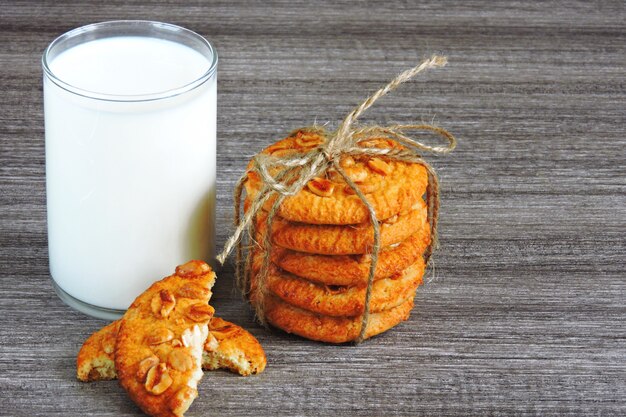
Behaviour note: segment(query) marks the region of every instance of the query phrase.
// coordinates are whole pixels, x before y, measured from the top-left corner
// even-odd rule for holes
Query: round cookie
[[[270,292],[284,301],[296,307],[322,315],[337,317],[348,317],[359,316],[365,312],[365,302],[366,288],[319,285],[293,275],[281,271],[271,266],[267,281],[267,288]],[[370,303],[370,313],[376,313],[391,309],[414,297],[416,291],[422,280],[425,264],[421,256],[418,261],[403,271],[387,278],[374,281]]]
[[[291,222],[285,220],[279,217],[275,217],[272,226],[272,240],[274,244],[297,251],[325,255],[340,255],[363,254],[367,253],[371,250],[373,243],[373,228],[369,222],[356,225],[319,225]],[[395,216],[380,223],[380,246],[384,247],[402,242],[413,234],[424,228],[427,223],[427,208],[425,203],[421,198],[408,213]],[[262,236],[266,228],[266,212],[262,212],[257,215],[256,225],[258,233]]]
[[[359,255],[339,255],[333,256],[312,254],[285,249],[277,245],[272,245],[272,261],[282,269],[293,274],[317,283],[327,285],[354,286],[362,287],[367,285],[367,278],[369,274],[371,255],[367,254]],[[379,253],[374,279],[378,280],[395,274],[407,268],[421,257],[430,243],[429,225],[425,223],[424,228],[410,236],[399,244],[382,248]]]
[[[425,193],[428,182],[427,168],[419,164],[396,161],[382,157],[360,156],[344,156],[340,163],[348,175],[359,187],[373,207],[379,220],[383,220],[410,209]],[[322,193],[311,183],[304,187],[299,193],[284,200],[278,212],[281,217],[290,221],[314,224],[335,224],[340,225],[366,223],[369,219],[369,214],[365,205],[346,184],[337,172],[331,169],[324,178],[332,183],[332,190],[325,189]],[[295,155],[312,149],[326,140],[316,131],[298,130],[288,137],[266,148],[262,153],[275,156]],[[259,173],[249,171],[245,186],[248,198],[254,198],[262,187],[262,180]],[[394,148],[403,149],[400,145],[388,139],[378,138],[365,140],[360,143],[360,147]],[[268,211],[273,201],[271,198],[264,207]]]
[[[120,383],[135,403],[147,414],[157,417],[181,417],[197,396],[197,384],[202,377],[201,363],[203,348],[209,333],[208,324],[215,310],[208,304],[216,275],[206,263],[199,261],[192,261],[176,268],[175,274],[158,281],[135,299],[121,320],[115,348],[115,365]]]
[[[266,297],[265,307],[266,317],[269,323],[289,333],[293,333],[306,338],[313,340],[331,343],[343,343],[355,340],[359,335],[361,327],[361,315],[354,318],[324,316],[309,312],[290,305],[275,297]],[[366,339],[381,333],[393,327],[408,318],[413,307],[413,297],[398,306],[392,309],[377,313],[370,314],[365,335]]]

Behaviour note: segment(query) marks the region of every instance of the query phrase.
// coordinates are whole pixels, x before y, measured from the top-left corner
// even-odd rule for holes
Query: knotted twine
[[[252,247],[255,243],[263,249],[263,262],[256,279],[255,309],[258,320],[266,326],[264,302],[266,291],[266,281],[269,270],[272,245],[271,236],[273,220],[285,198],[298,194],[313,178],[321,176],[331,167],[335,169],[366,207],[373,230],[373,242],[360,333],[354,342],[359,343],[364,339],[370,314],[369,307],[377,262],[380,249],[380,226],[374,209],[361,190],[350,178],[339,164],[341,156],[383,156],[390,160],[420,164],[426,168],[429,178],[426,192],[427,216],[431,232],[431,242],[424,255],[428,264],[434,249],[438,247],[437,234],[437,224],[439,209],[439,188],[437,175],[432,167],[419,155],[418,150],[435,154],[447,154],[456,147],[455,137],[444,129],[428,124],[418,124],[359,127],[355,121],[379,99],[424,70],[446,66],[446,57],[435,55],[416,66],[400,74],[388,84],[369,97],[346,117],[335,132],[329,133],[319,127],[298,129],[313,130],[326,138],[325,142],[312,149],[296,155],[275,156],[259,153],[253,157],[251,166],[237,182],[234,193],[234,216],[235,232],[227,241],[217,259],[222,265],[230,253],[236,248],[236,275],[238,287],[244,295],[249,295],[251,285]],[[256,172],[264,181],[260,191],[254,198],[247,211],[241,219],[241,200],[245,182],[250,172]],[[432,132],[448,140],[445,146],[430,146],[408,136],[407,132],[416,130]],[[269,200],[276,197],[266,217],[266,228],[260,246],[255,240],[255,218]],[[374,137],[384,137],[403,145],[403,149],[391,148],[359,147],[359,143]],[[244,267],[242,271],[243,247],[242,238],[245,232],[248,236],[249,246]]]

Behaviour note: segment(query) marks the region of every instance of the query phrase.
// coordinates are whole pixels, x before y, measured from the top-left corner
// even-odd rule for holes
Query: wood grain
[[[47,43],[68,29],[98,21],[127,18],[161,20],[186,26],[208,37],[220,52],[218,132],[218,247],[231,232],[231,190],[250,156],[295,127],[318,122],[336,124],[353,106],[400,71],[435,51],[449,56],[448,68],[434,71],[400,89],[367,113],[363,120],[384,123],[434,119],[458,136],[461,144],[451,156],[432,159],[442,179],[441,247],[436,257],[436,278],[419,291],[410,321],[360,346],[328,346],[260,328],[232,288],[233,270],[229,264],[220,272],[213,305],[222,316],[248,328],[262,341],[270,362],[261,376],[241,378],[222,371],[207,374],[201,385],[201,395],[187,415],[279,416],[310,415],[362,416],[573,415],[626,416],[626,165],[625,144],[626,14],[621,1],[469,2],[332,2],[278,1],[266,3],[184,1],[87,1],[79,2],[0,1],[0,263],[0,416],[133,416],[141,414],[115,382],[85,384],[75,381],[74,356],[85,337],[105,323],[70,310],[53,293],[47,263],[44,154],[40,56]]]

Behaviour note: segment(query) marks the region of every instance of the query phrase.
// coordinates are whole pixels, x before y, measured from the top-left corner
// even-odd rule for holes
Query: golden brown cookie
[[[383,220],[410,209],[424,195],[428,182],[428,175],[425,168],[418,164],[394,161],[381,157],[359,156],[344,156],[340,164],[348,175],[359,187],[373,207],[379,220]],[[286,198],[279,209],[279,215],[286,220],[314,224],[333,224],[340,225],[365,223],[370,219],[366,206],[345,183],[338,173],[330,169],[321,183],[312,180],[304,189],[294,196]],[[266,148],[262,153],[276,156],[294,155],[311,149],[325,141],[318,133],[299,130],[288,137]],[[261,176],[254,172],[250,172],[245,184],[247,195],[252,198],[259,192],[262,186]],[[359,144],[363,147],[402,148],[392,141],[380,138],[366,140]],[[266,211],[270,208],[273,200],[271,198],[265,206]]]
[[[359,255],[339,255],[333,256],[312,254],[285,249],[277,245],[272,245],[272,261],[282,269],[293,274],[317,283],[327,285],[352,286],[362,287],[367,285],[367,278],[369,274],[371,255],[367,254]],[[421,257],[430,243],[429,225],[425,223],[424,228],[410,236],[399,244],[385,247],[380,250],[374,279],[378,280],[395,274],[407,268]]]
[[[268,296],[265,305],[266,317],[269,323],[289,333],[293,333],[309,339],[331,343],[343,343],[355,340],[359,334],[361,326],[361,316],[352,318],[323,316],[300,309],[282,301],[276,297]],[[377,313],[370,314],[365,337],[370,338],[391,328],[408,318],[413,307],[413,297],[395,308]]]
[[[209,325],[209,331],[213,338],[208,337],[202,357],[202,366],[204,370],[226,369],[244,376],[262,372],[266,364],[266,356],[261,346],[254,336],[241,327],[217,317],[213,317]],[[114,347],[121,320],[117,320],[94,333],[85,341],[77,356],[77,379],[86,382],[117,379],[117,373],[115,368]],[[218,344],[216,348],[212,340],[217,340]]]
[[[370,223],[366,223],[355,225],[319,225],[291,222],[285,220],[279,217],[275,217],[272,226],[272,239],[273,243],[282,247],[302,252],[326,255],[340,255],[363,254],[370,252],[373,244],[373,229]],[[425,203],[421,198],[408,213],[395,216],[380,223],[380,246],[384,247],[402,242],[410,236],[425,228],[427,223],[427,208]],[[258,233],[261,237],[266,229],[266,212],[260,212],[257,217],[257,227]]]
[[[208,325],[214,313],[213,308],[208,304],[216,275],[206,263],[199,261],[191,261],[176,268],[175,274],[156,282],[133,302],[121,320],[115,348],[115,363],[120,383],[135,403],[147,414],[158,417],[181,417],[197,396],[197,384],[202,377],[201,361],[203,349],[209,332]]]
[[[114,351],[118,331],[121,320],[116,320],[91,335],[83,344],[77,356],[77,378],[82,381],[87,382],[102,380],[110,380],[117,379],[117,374],[114,361]]]
[[[265,369],[266,363],[266,357],[263,349],[257,339],[247,331],[239,326],[218,317],[213,317],[210,324],[210,335],[206,342],[203,357],[203,369],[211,370],[218,369],[228,369],[243,376],[260,373]],[[217,341],[217,346],[213,343],[213,339]]]
[[[319,314],[336,317],[345,317],[360,316],[365,311],[365,302],[366,288],[362,287],[330,286],[320,285],[281,271],[272,265],[267,280],[267,288],[270,292],[284,301],[296,307]],[[372,288],[372,293],[370,301],[370,313],[376,313],[391,309],[414,297],[416,291],[422,280],[425,265],[421,256],[417,262],[406,269],[387,278],[375,281]],[[253,289],[255,284],[253,276]]]

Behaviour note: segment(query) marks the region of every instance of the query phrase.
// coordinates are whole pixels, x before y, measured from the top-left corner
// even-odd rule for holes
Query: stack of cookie
[[[340,343],[355,340],[360,333],[373,242],[373,230],[366,206],[337,172],[330,168],[323,178],[313,179],[297,195],[284,199],[271,226],[271,260],[263,294],[256,290],[265,249],[258,244],[254,250],[251,271],[251,301],[256,303],[262,295],[266,320],[274,326],[310,339],[334,343]],[[342,157],[340,165],[365,195],[375,211],[380,224],[380,249],[369,308],[370,315],[365,336],[370,337],[385,331],[409,317],[416,289],[421,284],[425,266],[423,255],[430,242],[430,232],[424,195],[428,181],[427,170],[421,165],[362,155]],[[309,150],[323,142],[323,136],[315,131],[300,130],[263,150],[265,154],[281,156],[295,154]],[[246,181],[246,208],[250,205],[262,186],[261,177],[251,170]],[[262,242],[265,234],[267,213],[274,201],[270,199],[256,217],[256,242]],[[384,148],[399,147],[395,142],[385,139],[367,139],[359,146]]]

